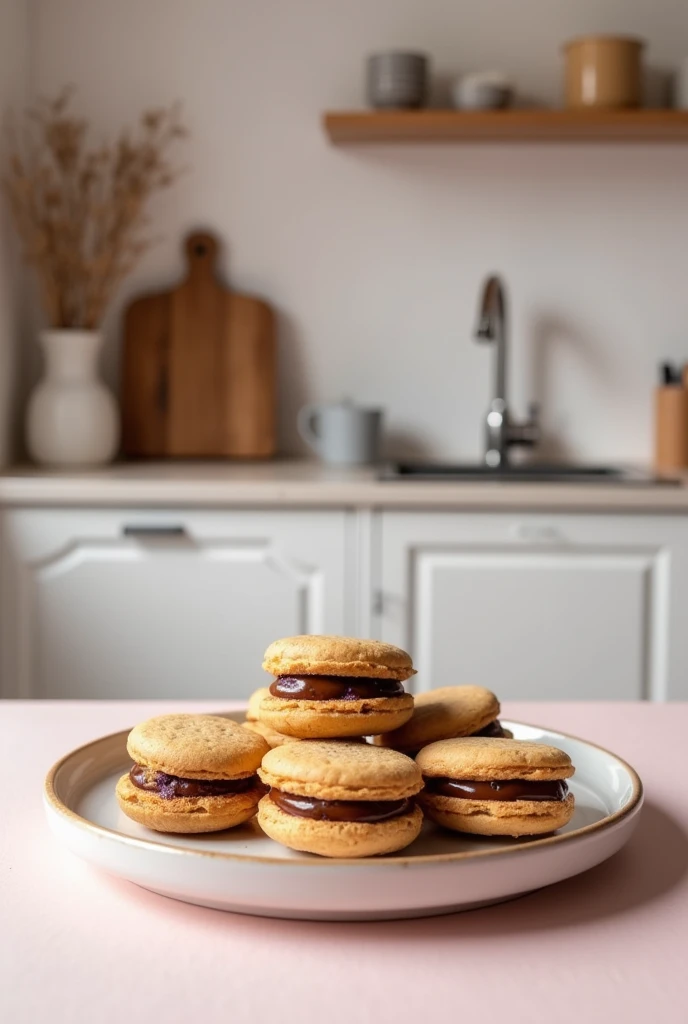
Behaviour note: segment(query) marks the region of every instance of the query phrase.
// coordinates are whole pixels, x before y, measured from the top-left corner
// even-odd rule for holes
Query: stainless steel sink
[[[610,465],[595,465],[556,463],[536,463],[516,465],[502,465],[494,468],[484,464],[461,464],[402,461],[388,464],[380,471],[380,479],[386,481],[481,481],[554,483],[662,485],[678,485],[680,480],[655,475],[650,472]]]

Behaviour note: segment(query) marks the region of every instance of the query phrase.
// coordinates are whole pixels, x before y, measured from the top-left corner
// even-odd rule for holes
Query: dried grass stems
[[[112,145],[88,148],[88,123],[70,113],[71,90],[63,90],[55,99],[41,101],[28,112],[26,128],[20,141],[17,129],[11,130],[9,161],[2,179],[28,262],[35,268],[47,317],[52,328],[96,329],[101,324],[107,306],[118,287],[153,241],[146,234],[145,206],[154,193],[171,185],[180,173],[168,156],[175,143],[186,136],[178,105],[144,112],[134,130],[124,130]]]

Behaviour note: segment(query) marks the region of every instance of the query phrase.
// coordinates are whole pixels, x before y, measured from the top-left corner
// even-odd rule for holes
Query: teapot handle
[[[322,444],[322,440],[314,425],[318,420],[320,412],[319,407],[314,405],[306,405],[300,409],[297,415],[297,428],[301,437],[316,453],[320,453]]]

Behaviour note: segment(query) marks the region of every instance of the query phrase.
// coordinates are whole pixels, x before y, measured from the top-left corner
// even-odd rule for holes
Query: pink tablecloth
[[[7,1024],[144,1024],[247,1024],[399,1022],[550,1022],[687,1024],[688,1015],[688,782],[683,758],[688,747],[688,705],[530,704],[508,706],[507,715],[578,734],[611,748],[636,766],[646,785],[646,806],[635,837],[621,854],[587,874],[511,903],[462,915],[406,922],[359,924],[298,923],[245,917],[187,906],[95,872],[58,846],[47,829],[41,804],[41,786],[46,770],[61,754],[101,734],[124,728],[147,716],[169,710],[198,710],[200,705],[102,702],[64,703],[0,703],[0,770],[3,817],[0,827],[0,1021]]]

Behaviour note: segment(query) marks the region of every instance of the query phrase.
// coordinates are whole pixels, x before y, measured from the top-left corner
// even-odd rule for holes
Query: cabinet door
[[[419,671],[416,689],[473,682],[494,689],[503,699],[662,699],[688,696],[688,631],[683,620],[688,603],[688,522],[677,517],[487,515],[432,513],[390,513],[382,515],[380,630],[385,639],[411,649]]]
[[[346,516],[344,512],[227,512],[81,511],[56,509],[10,511],[3,517],[3,591],[2,642],[4,695],[51,698],[242,698],[267,681],[260,664],[265,647],[276,637],[304,632],[346,632],[345,585]]]

